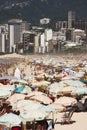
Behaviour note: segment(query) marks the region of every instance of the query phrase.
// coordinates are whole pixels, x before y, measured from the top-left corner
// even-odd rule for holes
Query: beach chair
[[[70,124],[71,122],[71,118],[74,112],[74,110],[69,111],[65,112],[65,113],[62,117],[61,125],[62,124]]]

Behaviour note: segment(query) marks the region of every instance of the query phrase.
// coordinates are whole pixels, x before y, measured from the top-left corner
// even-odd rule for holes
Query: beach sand
[[[60,122],[61,122],[63,113],[58,113],[54,115],[54,119],[58,118],[57,119],[57,123],[55,125],[55,130],[87,130],[87,112],[78,112],[77,114],[75,111],[71,119],[73,123],[71,124],[67,124],[61,125]]]
[[[73,121],[75,121],[71,124],[69,124],[61,125],[60,121],[61,123],[63,113],[58,113],[54,114],[54,120],[57,119],[57,121],[55,125],[55,130],[87,130],[87,112],[78,112],[77,114],[75,111],[71,119]],[[30,65],[29,67],[27,67],[24,65],[26,64],[22,65],[24,64],[20,64],[19,68],[24,68],[24,73],[26,73],[26,75],[32,74],[31,73]],[[67,60],[68,59],[66,55],[66,58],[65,56],[61,56],[61,58],[59,59],[55,59],[58,61],[59,60],[60,61]],[[78,60],[79,58],[78,62],[82,60],[84,56],[84,58],[85,59],[87,55],[82,55],[82,58],[81,55],[77,56],[79,57]],[[48,61],[49,57],[50,56],[42,56],[43,58],[47,58]],[[10,75],[10,72],[12,72],[11,68],[9,68],[8,72]],[[32,58],[36,57],[38,56],[34,56],[33,54],[33,56],[29,56],[29,58],[33,57]],[[16,58],[20,57],[22,56],[15,55]],[[75,60],[77,63],[77,59],[76,61],[77,58],[75,56]],[[7,56],[2,57],[5,59]],[[38,55],[39,58],[40,57],[41,59],[41,56]],[[13,57],[14,57],[14,55],[10,56]],[[53,57],[52,55],[51,58]],[[33,69],[32,70],[33,72]]]

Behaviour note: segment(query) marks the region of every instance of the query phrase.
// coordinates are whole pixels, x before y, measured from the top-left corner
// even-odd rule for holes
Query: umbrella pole
[[[54,117],[54,112],[52,112],[52,116],[53,126],[54,128],[53,129],[55,130],[55,126]]]
[[[23,124],[23,130],[26,130],[26,124]]]
[[[35,130],[35,118],[33,122],[34,123],[34,127],[33,130]]]
[[[11,123],[9,126],[9,130],[11,130]]]

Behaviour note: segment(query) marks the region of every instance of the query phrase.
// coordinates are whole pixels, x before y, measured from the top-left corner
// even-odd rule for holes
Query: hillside
[[[79,1],[73,0],[2,0],[4,1],[0,1],[0,20],[1,22],[6,21],[12,18],[21,18],[28,21],[35,23],[35,22],[39,21],[39,19],[44,17],[48,17],[52,19],[64,20],[65,19],[66,21],[67,17],[67,12],[70,10],[76,11],[77,15],[78,15],[82,18],[87,18],[87,0],[77,0]]]

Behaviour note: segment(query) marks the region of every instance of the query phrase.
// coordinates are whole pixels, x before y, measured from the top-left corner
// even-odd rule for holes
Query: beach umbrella
[[[46,97],[46,94],[40,91],[34,91],[30,92],[27,96],[26,94],[26,97],[31,97],[37,95],[45,95]]]
[[[32,91],[30,87],[24,87],[24,88],[21,92],[21,93],[26,94],[30,93]]]
[[[52,102],[52,101],[47,95],[43,94],[38,94],[37,92],[37,94],[29,98],[38,102],[40,102],[46,104],[51,104]]]
[[[26,95],[22,94],[18,94],[16,93],[12,95],[6,100],[9,101],[11,103],[15,103],[19,101],[24,99]]]
[[[68,106],[72,104],[76,104],[77,102],[77,100],[76,99],[71,97],[64,96],[59,98],[53,103],[55,103],[60,104],[66,106]]]
[[[42,80],[44,81],[33,82],[32,85],[35,87],[39,87],[37,88],[42,87],[43,88],[48,86],[49,84],[50,86],[50,82],[46,81]]]
[[[46,104],[48,104],[52,103],[52,100],[47,96],[48,95],[44,93],[39,91],[34,91],[32,92],[27,95],[26,94],[26,98],[28,98],[35,101]]]
[[[46,113],[48,112],[42,111],[39,109],[35,110],[33,110],[21,112],[20,115],[21,117],[27,121],[32,121],[37,120],[35,121],[43,120],[50,114]]]
[[[31,76],[26,75],[26,77],[25,75],[23,79],[26,80],[34,80],[34,76],[29,75]]]
[[[19,86],[15,88],[13,92],[14,93],[21,93],[25,87],[26,86]]]
[[[77,75],[69,75],[65,77],[64,76],[61,80],[63,81],[64,79],[65,81],[68,80],[74,80],[79,79],[75,76]]]
[[[37,109],[41,109],[39,110],[44,111],[48,113],[54,112],[55,110],[55,109],[48,105],[47,106],[43,105],[39,108]]]
[[[51,103],[53,104],[47,105],[53,108],[56,112],[61,112],[65,110],[65,107],[63,105],[55,103]]]
[[[82,95],[87,94],[87,88],[85,87],[78,87],[80,88],[75,88],[71,93],[71,94]]]
[[[61,89],[65,86],[67,86],[65,84],[61,82],[60,83],[56,83],[56,82],[48,86],[49,93],[53,95],[54,96],[56,96],[57,95],[60,90],[61,92]]]
[[[7,90],[0,89],[0,98],[6,98],[10,96],[11,95],[11,91]]]
[[[87,84],[87,79],[81,79],[80,81],[84,83],[85,84]]]
[[[27,94],[31,92],[32,91],[30,87],[28,86],[27,86],[21,85],[23,86],[19,86],[15,88],[13,92],[16,93],[22,93]]]
[[[68,94],[72,92],[75,88],[76,87],[68,86],[66,87],[60,88],[62,89],[58,92],[65,94]]]
[[[11,80],[11,83],[19,83],[24,84],[28,84],[28,82],[22,79],[15,79]]]
[[[6,113],[0,117],[0,124],[9,125],[15,125],[13,124],[18,125],[20,124],[22,120],[21,120],[20,116],[17,115],[12,113]]]
[[[61,80],[58,84],[58,82],[56,82],[48,86],[48,88],[49,90],[55,88],[65,87],[67,85],[63,82]]]
[[[16,107],[17,110],[20,110],[20,112],[24,110],[29,111],[31,110],[35,110],[42,106],[42,104],[29,100],[24,100],[26,99],[22,100],[21,100],[17,102],[15,107]]]
[[[5,76],[0,77],[0,80],[5,80],[8,79],[6,80],[18,79],[16,77],[7,75],[3,75]]]
[[[74,80],[72,81],[67,83],[67,85],[77,87],[81,87],[85,86],[85,84],[78,80]]]
[[[76,73],[76,78],[80,78],[84,76],[85,72],[84,71],[80,71]]]
[[[60,91],[61,91],[62,87],[57,87],[49,89],[49,93],[53,95],[55,98]]]
[[[16,86],[12,85],[6,84],[8,85],[0,85],[0,89],[3,90],[11,91],[11,92],[16,88],[14,87]]]
[[[44,76],[40,75],[36,75],[38,76],[35,76],[35,79],[38,81],[40,81],[44,79]]]

